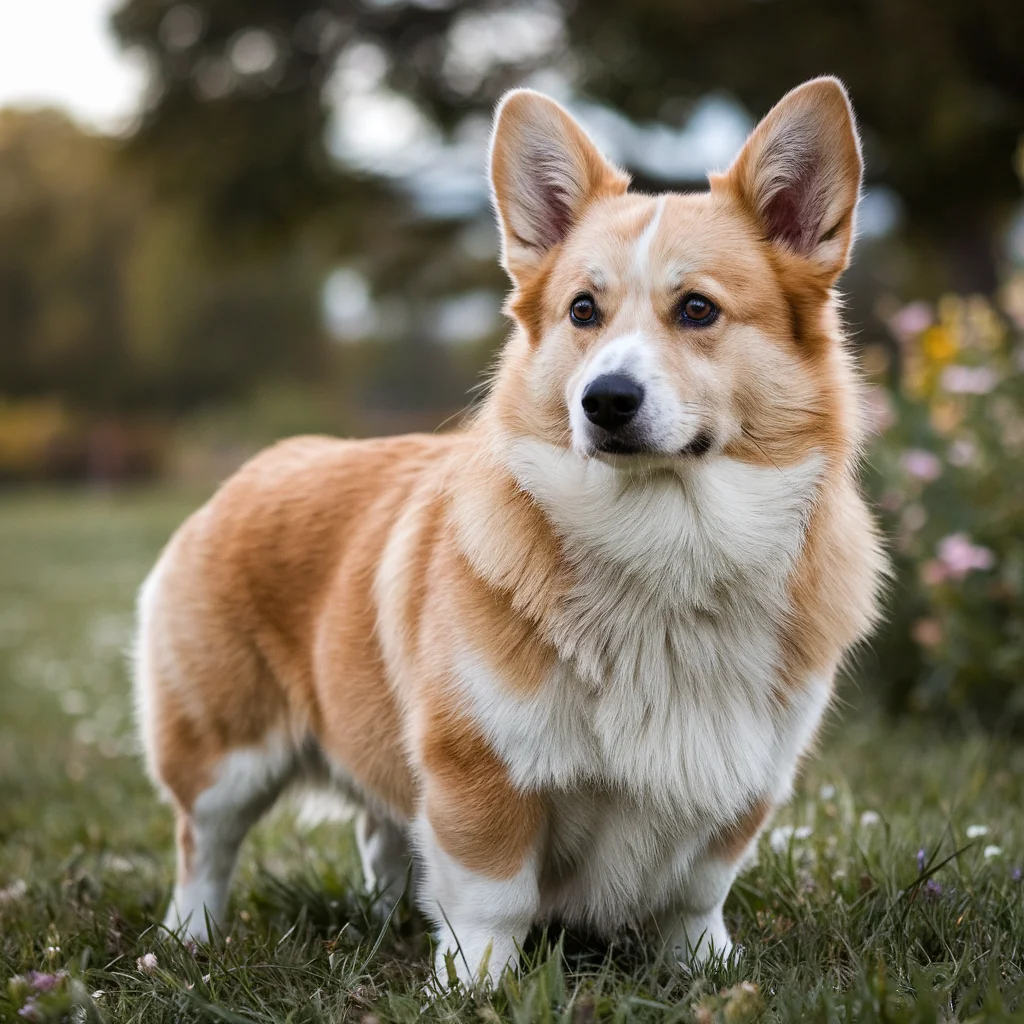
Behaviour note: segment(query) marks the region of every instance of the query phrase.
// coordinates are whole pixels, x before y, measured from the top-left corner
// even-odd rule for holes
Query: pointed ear
[[[495,117],[490,154],[490,178],[502,239],[502,264],[517,284],[537,269],[548,252],[563,240],[591,201],[601,196],[625,193],[630,178],[604,159],[576,121],[556,102],[531,90],[521,89],[508,92],[499,104]]]
[[[826,77],[809,81],[786,94],[754,130],[730,169],[712,182],[712,187],[731,186],[757,219],[767,239],[807,260],[830,285],[847,265],[853,237],[854,216],[861,183],[862,161],[852,109],[843,85],[835,78]]]

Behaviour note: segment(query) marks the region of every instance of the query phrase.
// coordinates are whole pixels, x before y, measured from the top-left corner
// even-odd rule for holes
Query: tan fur
[[[447,852],[468,868],[492,878],[509,878],[517,873],[532,844],[543,813],[542,799],[535,793],[521,793],[508,781],[503,766],[471,723],[440,709],[427,721],[422,756],[426,772],[425,807],[427,817]]]
[[[721,830],[715,837],[710,848],[713,853],[727,861],[735,861],[745,852],[767,818],[771,810],[771,804],[766,800],[758,800],[751,804],[748,810],[735,821]]]
[[[708,194],[668,196],[644,267],[631,263],[637,240],[653,221],[655,199],[626,192],[628,178],[604,161],[564,111],[518,92],[501,109],[491,167],[513,289],[507,306],[517,321],[483,410],[459,433],[353,442],[309,437],[283,442],[254,458],[181,528],[161,558],[139,654],[150,704],[143,723],[153,771],[179,807],[180,874],[187,875],[191,856],[190,810],[231,751],[260,745],[271,733],[283,733],[298,747],[311,740],[361,794],[403,822],[423,808],[446,853],[485,877],[513,877],[542,833],[549,807],[542,792],[521,792],[474,722],[460,710],[455,685],[457,652],[471,648],[508,687],[528,694],[541,688],[556,661],[552,626],[581,573],[537,501],[517,483],[504,460],[510,438],[528,438],[569,449],[566,395],[591,348],[620,330],[643,330],[678,391],[697,396],[724,442],[723,456],[785,472],[818,451],[825,459],[823,477],[790,583],[779,694],[802,687],[812,673],[830,672],[874,621],[876,585],[885,560],[854,479],[859,443],[857,381],[842,339],[832,287],[848,256],[860,163],[842,92],[834,83],[812,83],[797,93],[793,109],[765,120],[731,171],[714,178]],[[823,207],[822,240],[772,236],[772,179],[765,177],[764,152],[785,161],[779,130],[792,130],[794,111],[802,131],[831,133],[833,161],[820,169],[833,196]],[[537,110],[572,141],[553,173],[565,186],[565,220],[550,231],[514,197],[523,187],[523,161],[536,156]],[[718,821],[713,847],[724,859],[737,859],[763,824],[770,804],[760,799],[740,819]],[[719,322],[700,332],[680,330],[674,312],[679,296],[692,289],[708,295],[723,309]],[[583,288],[596,294],[604,319],[600,330],[580,331],[566,319],[570,300]]]

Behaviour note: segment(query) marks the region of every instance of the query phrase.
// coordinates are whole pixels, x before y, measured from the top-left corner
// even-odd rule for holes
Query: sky
[[[108,131],[127,125],[136,109],[145,78],[143,68],[130,56],[120,52],[106,21],[117,0],[0,0],[0,106],[44,104],[62,106],[88,127]]]

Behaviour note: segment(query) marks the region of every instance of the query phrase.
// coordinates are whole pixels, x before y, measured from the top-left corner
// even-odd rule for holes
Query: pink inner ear
[[[542,192],[541,203],[544,214],[544,222],[539,227],[544,249],[549,249],[563,240],[568,233],[571,226],[571,215],[568,196],[559,185],[549,180],[544,180],[541,185]]]
[[[535,157],[535,181],[538,192],[537,201],[539,219],[535,226],[535,230],[542,249],[546,250],[561,242],[569,232],[572,222],[572,197],[568,194],[564,182],[566,170],[557,159],[546,158],[539,154]]]
[[[797,163],[792,169],[792,176],[777,188],[762,209],[762,215],[769,237],[801,253],[810,253],[818,242],[822,221],[825,211],[822,168],[819,161]]]

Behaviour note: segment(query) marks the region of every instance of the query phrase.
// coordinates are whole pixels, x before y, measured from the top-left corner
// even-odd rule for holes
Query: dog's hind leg
[[[391,911],[403,893],[409,873],[411,858],[405,829],[387,816],[365,806],[358,814],[355,824],[356,838],[367,892],[380,896],[378,905],[385,914]]]
[[[223,923],[231,876],[242,839],[297,770],[299,760],[293,734],[286,729],[287,705],[279,685],[246,637],[230,626],[226,613],[189,579],[177,580],[173,546],[144,584],[139,599],[139,629],[135,653],[135,688],[139,727],[150,775],[176,810],[177,878],[165,924],[174,931],[183,927],[197,941],[211,938],[207,918],[218,926]]]
[[[177,874],[174,892],[164,923],[172,931],[183,929],[193,940],[204,941],[211,939],[211,924],[218,929],[223,926],[231,878],[241,843],[250,828],[271,805],[291,776],[295,765],[294,754],[284,737],[272,736],[259,746],[237,748],[224,755],[216,769],[214,781],[197,795],[188,808],[179,805],[177,809]]]

